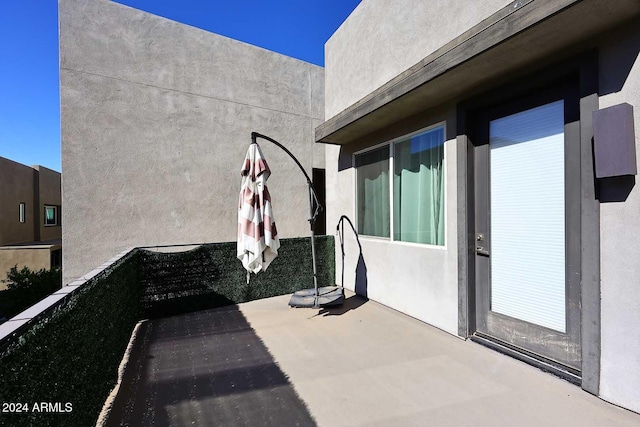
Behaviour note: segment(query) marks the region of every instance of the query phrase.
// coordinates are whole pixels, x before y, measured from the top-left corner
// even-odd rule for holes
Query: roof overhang
[[[315,128],[315,142],[344,145],[404,119],[497,82],[505,81],[513,71],[546,65],[565,56],[594,46],[596,36],[626,21],[638,18],[640,14],[640,2],[636,0],[526,0],[515,2],[497,12],[425,58],[378,89]]]

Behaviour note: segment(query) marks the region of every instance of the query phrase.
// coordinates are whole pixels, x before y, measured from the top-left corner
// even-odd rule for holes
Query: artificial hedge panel
[[[142,250],[140,254],[140,268],[143,287],[142,305],[146,317],[160,317],[243,302],[291,293],[297,290],[313,287],[311,242],[309,238],[282,239],[278,257],[272,262],[266,271],[251,275],[249,284],[246,283],[246,271],[236,256],[236,242],[206,244],[187,252],[173,253],[161,253]],[[318,282],[319,286],[334,285],[335,261],[333,236],[317,236],[315,240]]]
[[[5,346],[0,354],[0,402],[27,404],[28,411],[21,413],[0,413],[0,425],[15,426],[85,426],[94,425],[105,401],[117,380],[117,371],[134,327],[141,316],[140,303],[140,285],[137,253],[132,252],[87,283],[51,313],[44,316],[21,335],[18,340]],[[37,412],[36,406],[40,409],[57,412]]]
[[[17,336],[0,342],[0,404],[14,404],[9,410],[21,405],[22,413],[0,413],[0,426],[89,426],[95,424],[105,400],[117,382],[117,370],[135,325],[143,317],[163,316],[238,303],[290,293],[300,289],[313,287],[311,247],[309,238],[281,239],[279,255],[265,272],[251,276],[250,284],[246,284],[246,272],[237,258],[235,242],[208,244],[184,253],[161,253],[139,250],[131,252],[69,296],[53,309],[44,313]],[[316,243],[318,286],[334,285],[334,241],[332,236],[317,236]]]

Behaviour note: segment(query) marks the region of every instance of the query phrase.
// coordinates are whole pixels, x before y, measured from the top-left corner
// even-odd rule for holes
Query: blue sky
[[[37,164],[60,171],[60,127],[57,0],[0,0],[0,120],[0,156],[28,165]],[[181,0],[121,0],[117,2],[130,6],[319,65],[324,65],[324,43],[358,4],[361,0],[231,0],[227,1]]]

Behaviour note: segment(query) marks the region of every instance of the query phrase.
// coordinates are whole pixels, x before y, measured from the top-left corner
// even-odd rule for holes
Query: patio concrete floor
[[[609,404],[565,381],[477,344],[463,340],[374,302],[350,295],[342,308],[328,310],[294,309],[287,307],[289,296],[276,297],[238,305],[229,328],[230,309],[224,308],[147,322],[147,332],[139,334],[108,424],[113,425],[176,425],[303,425],[344,426],[640,426],[640,415]],[[258,341],[250,341],[254,333]],[[236,349],[220,349],[230,345]],[[153,416],[162,411],[163,417]]]

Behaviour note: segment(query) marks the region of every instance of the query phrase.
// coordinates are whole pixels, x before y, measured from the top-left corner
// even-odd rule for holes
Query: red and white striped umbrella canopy
[[[238,231],[237,256],[241,261],[246,271],[255,273],[266,270],[269,265],[278,255],[279,241],[274,217],[271,204],[271,198],[266,183],[271,173],[270,169],[258,144],[252,143],[247,151],[241,171],[242,181],[238,209]]]

